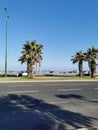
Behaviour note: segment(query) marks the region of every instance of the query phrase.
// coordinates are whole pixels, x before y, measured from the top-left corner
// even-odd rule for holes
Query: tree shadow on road
[[[65,94],[58,94],[60,95],[55,95],[56,97],[64,99],[74,99],[81,100],[94,103],[98,103],[98,100],[94,99],[95,100],[90,99],[92,100],[88,99],[87,99],[83,96],[76,94],[69,94],[63,95]]]
[[[72,98],[80,100],[84,100],[85,98],[83,96],[76,94],[69,94],[65,95],[56,95],[56,97],[63,98],[64,99],[68,99]]]
[[[42,100],[36,99],[32,97],[25,95],[9,95],[5,96],[2,96],[0,99],[0,129],[3,130],[67,130],[71,129],[70,130],[74,128],[75,129],[83,127],[88,127],[92,126],[92,122],[93,118],[92,117],[88,117],[82,114],[66,110],[62,110],[60,107],[46,103]]]

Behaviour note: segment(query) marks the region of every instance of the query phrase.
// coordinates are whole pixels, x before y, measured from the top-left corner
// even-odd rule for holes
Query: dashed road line
[[[36,90],[32,90],[34,91],[13,91],[7,92],[5,93],[10,94],[21,93],[38,93],[40,91]]]
[[[52,102],[47,102],[50,104],[62,104],[69,103],[69,101],[56,101]]]
[[[72,85],[79,86],[90,85],[90,83],[80,83],[82,84],[78,83],[72,83]]]
[[[94,90],[98,90],[98,88],[94,88]]]
[[[82,91],[82,89],[80,88],[76,89],[58,89],[56,90],[60,92],[65,91]]]

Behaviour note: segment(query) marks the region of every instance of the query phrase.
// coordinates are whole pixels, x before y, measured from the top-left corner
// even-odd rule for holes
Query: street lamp
[[[5,36],[5,77],[7,77],[7,33],[8,23],[8,19],[9,17],[7,13],[7,7],[5,5],[4,8],[6,15],[6,23]]]

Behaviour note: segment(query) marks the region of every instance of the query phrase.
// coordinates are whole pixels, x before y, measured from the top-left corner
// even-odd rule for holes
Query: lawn
[[[46,76],[44,77],[36,77],[33,79],[38,80],[91,80],[93,79],[89,76],[85,76],[81,77],[77,76],[69,77],[61,77],[57,76],[59,77],[55,76]],[[92,80],[98,80],[98,75],[97,77]]]
[[[64,77],[54,76],[36,76],[38,77],[34,77],[34,79],[31,79],[27,77],[0,77],[0,81],[36,81],[40,80],[38,81],[43,80],[41,81],[45,80],[43,81],[50,80],[48,81],[55,80],[98,80],[98,76],[95,76],[97,77],[93,79],[89,76],[77,77],[79,76],[67,77],[62,76]]]

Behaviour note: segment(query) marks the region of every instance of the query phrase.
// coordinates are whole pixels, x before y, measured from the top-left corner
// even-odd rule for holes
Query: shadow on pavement
[[[68,94],[66,95],[56,95],[56,97],[62,98],[66,99],[73,98],[81,100],[84,100],[84,97],[80,95],[74,94]]]
[[[8,96],[4,96],[0,97],[0,130],[66,130],[70,129],[70,130],[74,128],[75,129],[82,127],[88,127],[92,126],[92,122],[93,118],[92,117],[88,117],[79,113],[77,113],[70,111],[66,110],[62,110],[60,107],[46,103],[42,100],[39,100],[29,96],[23,95],[6,95]]]
[[[82,100],[94,103],[98,103],[98,100],[95,99],[93,100],[86,99],[86,98],[80,95],[76,94],[69,94],[65,95],[59,94],[61,95],[55,95],[56,97],[64,99],[75,99]]]

